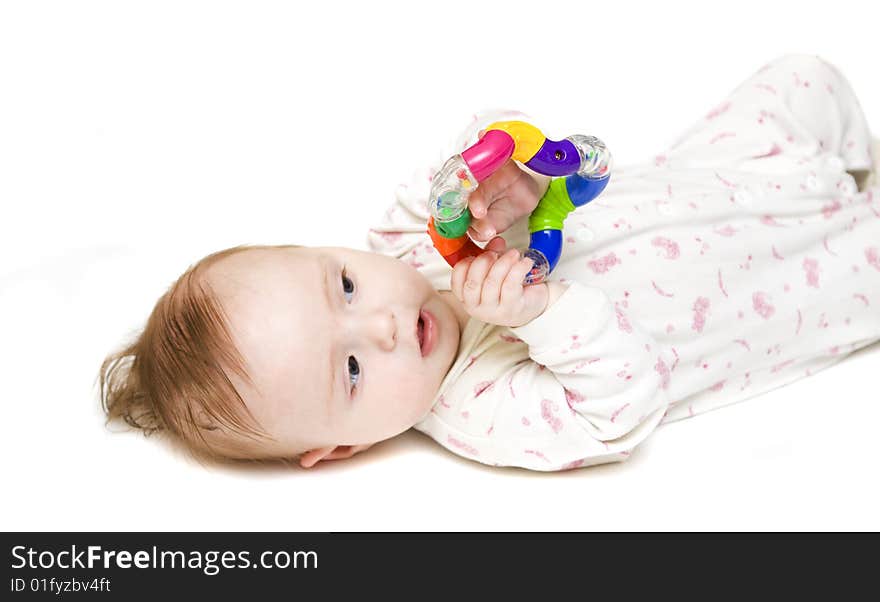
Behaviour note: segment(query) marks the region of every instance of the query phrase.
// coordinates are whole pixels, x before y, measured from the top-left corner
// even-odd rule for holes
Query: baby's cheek
[[[401,377],[396,388],[397,405],[400,409],[401,413],[414,418],[420,417],[430,409],[437,391],[437,385],[432,380],[424,367],[408,370],[405,376]]]

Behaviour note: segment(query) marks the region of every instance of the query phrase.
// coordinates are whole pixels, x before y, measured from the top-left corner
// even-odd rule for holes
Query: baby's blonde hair
[[[147,436],[163,430],[177,438],[197,460],[264,459],[270,455],[259,451],[262,443],[273,440],[256,421],[229,377],[228,369],[245,382],[250,382],[244,361],[234,345],[223,309],[205,277],[206,270],[223,258],[250,249],[277,248],[264,245],[243,245],[212,253],[188,268],[158,300],[143,329],[131,343],[105,357],[99,373],[101,403],[109,422],[121,419]]]

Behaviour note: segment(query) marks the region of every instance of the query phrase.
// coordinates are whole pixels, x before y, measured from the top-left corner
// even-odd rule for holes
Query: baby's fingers
[[[474,257],[466,257],[457,262],[453,269],[451,280],[451,290],[453,294],[459,301],[464,302],[464,293],[463,295],[464,286],[470,266],[474,259]]]
[[[474,240],[479,241],[487,241],[501,231],[493,221],[493,217],[490,213],[492,202],[483,195],[479,195],[480,191],[478,190],[469,198],[469,208],[472,218],[468,231],[468,235]]]
[[[524,287],[523,280],[533,266],[534,261],[527,257],[522,257],[508,272],[502,284],[501,290],[500,301],[503,304],[511,304],[515,302],[522,296]]]
[[[515,249],[511,249],[499,258],[490,269],[483,284],[480,300],[482,305],[497,306],[501,303],[501,294],[502,286],[510,270],[516,264],[519,257],[519,251]]]
[[[471,222],[471,224],[467,232],[468,236],[473,240],[482,242],[488,240],[496,235],[496,229],[484,220],[476,220]]]
[[[491,252],[484,252],[473,260],[468,270],[463,289],[463,297],[462,301],[466,308],[473,309],[480,305],[481,293],[486,276],[497,257],[497,253]]]
[[[513,160],[509,159],[502,167],[479,184],[478,188],[468,197],[468,207],[473,217],[479,220],[487,216],[492,205],[511,185],[515,183],[522,173]]]
[[[492,251],[496,252],[499,256],[503,254],[507,249],[507,244],[505,239],[500,236],[496,236],[485,245],[484,250],[488,251]]]
[[[487,214],[489,203],[484,191],[484,188],[479,188],[469,195],[468,200],[468,208],[475,219],[483,218]]]

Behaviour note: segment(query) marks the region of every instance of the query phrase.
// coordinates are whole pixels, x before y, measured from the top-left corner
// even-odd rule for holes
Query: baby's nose
[[[389,351],[395,348],[397,341],[397,333],[396,320],[392,311],[387,308],[380,308],[365,319],[363,325],[367,332],[367,336],[377,344],[383,350]]]

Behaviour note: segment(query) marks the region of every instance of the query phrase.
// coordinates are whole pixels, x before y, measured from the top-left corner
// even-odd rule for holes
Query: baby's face
[[[432,401],[457,352],[462,319],[419,271],[393,257],[343,248],[272,248],[245,250],[222,259],[211,267],[207,276],[227,314],[233,339],[244,360],[254,386],[232,379],[248,407],[263,428],[278,441],[272,451],[282,456],[326,446],[371,444],[395,436],[412,426],[431,410]],[[434,343],[424,356],[418,334],[419,312],[427,312],[435,321]]]

